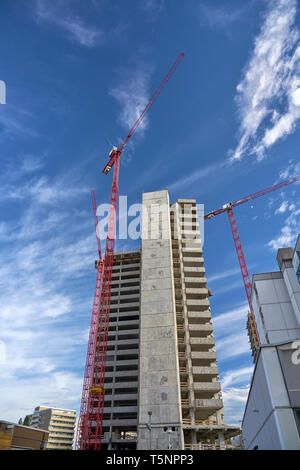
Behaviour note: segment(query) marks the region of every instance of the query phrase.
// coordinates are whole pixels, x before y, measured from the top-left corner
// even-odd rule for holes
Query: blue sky
[[[1,359],[0,364],[0,418],[17,420],[41,404],[79,409],[96,272],[93,265],[97,254],[90,191],[95,188],[98,204],[108,202],[112,175],[105,176],[101,173],[112,145],[118,145],[180,52],[187,54],[123,154],[120,173],[120,195],[128,195],[128,204],[141,202],[141,192],[168,188],[172,202],[180,197],[193,198],[210,210],[300,173],[299,153],[300,83],[299,9],[296,0],[210,0],[182,2],[178,0],[142,0],[138,1],[80,0],[2,0],[0,6],[0,79],[6,83],[6,104],[0,104],[1,183],[0,188],[1,219],[0,224],[1,255],[0,276]],[[225,409],[225,418],[229,424],[240,424],[253,368],[246,332],[247,302],[227,216],[223,214],[206,222],[204,252],[208,283],[213,295],[211,302]],[[235,209],[235,214],[250,274],[276,270],[276,249],[282,246],[293,246],[299,229],[300,213],[299,185],[295,184]],[[116,249],[137,248],[139,241],[119,240]]]

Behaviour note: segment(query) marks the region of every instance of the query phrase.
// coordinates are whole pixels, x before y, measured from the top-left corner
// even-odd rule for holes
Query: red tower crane
[[[109,160],[102,173],[107,174],[112,167],[114,167],[113,180],[111,189],[105,257],[103,263],[101,257],[101,248],[98,234],[97,236],[99,260],[96,264],[97,270],[97,277],[89,339],[79,421],[77,429],[76,442],[76,449],[92,450],[101,450],[105,390],[104,386],[106,362],[107,340],[111,293],[111,281],[116,230],[116,219],[118,199],[119,173],[120,157],[126,144],[133,134],[184,56],[185,53],[181,53],[153,95],[144,110],[134,124],[127,136],[118,148],[113,147],[109,155]],[[95,221],[97,231],[97,220],[95,196],[92,192]]]
[[[254,333],[256,337],[257,346],[259,344],[259,338],[254,316],[254,314],[251,302],[251,283],[242,247],[233,211],[233,208],[247,202],[274,191],[295,182],[300,181],[300,175],[294,177],[262,190],[233,202],[228,203],[222,206],[222,208],[210,212],[204,215],[204,219],[210,219],[224,212],[227,212],[237,253],[242,275],[250,309],[250,315],[253,325]]]

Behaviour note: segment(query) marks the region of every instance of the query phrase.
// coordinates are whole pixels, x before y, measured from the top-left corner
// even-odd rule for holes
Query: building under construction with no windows
[[[207,286],[199,227],[196,200],[179,199],[176,204],[170,204],[167,190],[143,194],[142,243],[140,250],[115,253],[111,284],[111,299],[107,348],[102,443],[102,449],[194,449],[227,449],[226,440],[241,433],[239,428],[226,425],[223,415],[223,405],[209,300],[210,292]]]

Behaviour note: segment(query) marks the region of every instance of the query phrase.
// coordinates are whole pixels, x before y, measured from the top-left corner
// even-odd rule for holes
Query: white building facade
[[[246,450],[300,450],[300,360],[296,361],[300,356],[300,349],[297,349],[297,341],[276,345],[270,345],[261,347],[257,358],[242,424],[244,446]]]
[[[300,269],[299,265],[300,253],[300,234],[294,248],[279,248],[277,256],[279,271],[253,275],[251,298],[256,326],[260,343],[260,347],[256,357],[256,362],[242,424],[243,436],[245,449],[278,450],[300,450],[300,281]],[[248,328],[250,339],[253,334],[248,323]]]
[[[299,265],[300,247],[300,236],[299,234],[295,249],[289,248],[279,248],[277,256],[277,260],[280,271],[258,274],[253,275],[251,299],[260,345],[265,345],[287,341],[300,338],[300,269]]]

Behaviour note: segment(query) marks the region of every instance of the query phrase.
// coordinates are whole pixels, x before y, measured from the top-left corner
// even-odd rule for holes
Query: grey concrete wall
[[[149,420],[148,411],[152,412],[151,421],[151,449],[168,449],[169,435],[173,449],[183,449],[182,435],[180,427],[181,415],[179,376],[179,369],[177,355],[177,343],[175,305],[173,282],[171,240],[169,210],[161,217],[160,224],[158,215],[162,207],[169,207],[169,199],[167,190],[153,193],[143,193],[142,235],[141,302],[140,335],[139,399],[138,449],[150,449],[150,433],[146,426]],[[176,430],[170,436],[163,428],[173,426]]]

